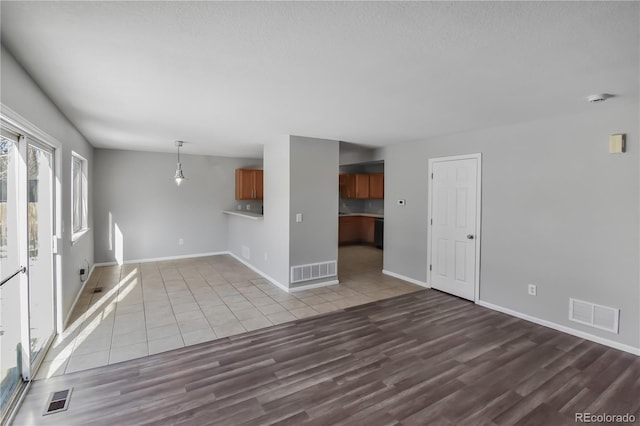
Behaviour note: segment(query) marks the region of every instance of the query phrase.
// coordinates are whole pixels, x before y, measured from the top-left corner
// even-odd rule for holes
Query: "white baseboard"
[[[559,331],[597,343],[640,356],[640,348],[627,345],[572,328],[535,317],[522,313],[497,305],[484,301],[480,300],[476,303],[481,306],[513,316],[522,319]]]
[[[331,281],[319,282],[321,283],[316,283],[294,287],[289,289],[289,292],[295,292],[307,290],[317,288],[335,285],[339,284],[339,280],[329,280]]]
[[[419,286],[427,288],[431,288],[432,287],[425,282],[424,282],[393,272],[386,270],[383,269],[382,272],[384,274],[405,281],[415,284]]]
[[[231,252],[224,252],[224,254],[227,254],[233,257],[237,260],[242,263],[249,268],[260,275],[267,280],[279,288],[288,293],[293,290],[284,285],[252,265],[245,260]]]
[[[215,252],[201,253],[173,256],[152,258],[140,259],[126,260],[121,264],[126,264],[145,263],[163,261],[177,260],[191,258],[203,257],[230,254],[228,251],[223,251],[219,252]],[[120,263],[113,261],[109,262],[105,262],[95,263],[94,266],[110,266],[117,265]]]
[[[87,278],[82,284],[72,304],[70,309],[67,314],[63,323],[63,330],[59,330],[61,331],[66,330],[69,324],[68,323],[79,299],[87,283],[91,277],[95,269],[96,264],[91,266]]]

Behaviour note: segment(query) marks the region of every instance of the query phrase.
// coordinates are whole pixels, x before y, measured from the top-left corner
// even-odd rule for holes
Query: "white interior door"
[[[479,256],[479,163],[480,159],[479,155],[465,157],[452,157],[430,160],[431,179],[430,204],[430,264],[429,271],[431,287],[473,301],[477,300],[477,279]]]

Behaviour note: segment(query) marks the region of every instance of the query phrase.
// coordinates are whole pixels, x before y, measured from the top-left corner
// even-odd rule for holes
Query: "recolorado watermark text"
[[[605,413],[599,414],[584,412],[582,413],[575,413],[575,417],[574,419],[576,423],[634,423],[636,419],[635,415],[629,413],[621,414],[609,414]]]

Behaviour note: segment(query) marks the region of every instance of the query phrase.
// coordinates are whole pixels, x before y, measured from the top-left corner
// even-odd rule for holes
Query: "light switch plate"
[[[609,147],[609,153],[625,153],[625,144],[626,140],[625,134],[615,134],[610,136]]]
[[[296,216],[296,222],[300,223],[301,222],[303,221],[303,217],[302,213],[297,213]]]

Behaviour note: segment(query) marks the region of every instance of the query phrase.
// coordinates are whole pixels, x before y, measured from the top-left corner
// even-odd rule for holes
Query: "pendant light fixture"
[[[175,182],[177,186],[180,186],[185,177],[184,177],[180,161],[180,157],[179,153],[180,151],[180,147],[182,147],[183,143],[183,141],[175,141],[175,144],[177,148],[178,153],[177,156],[177,165],[174,177]]]

